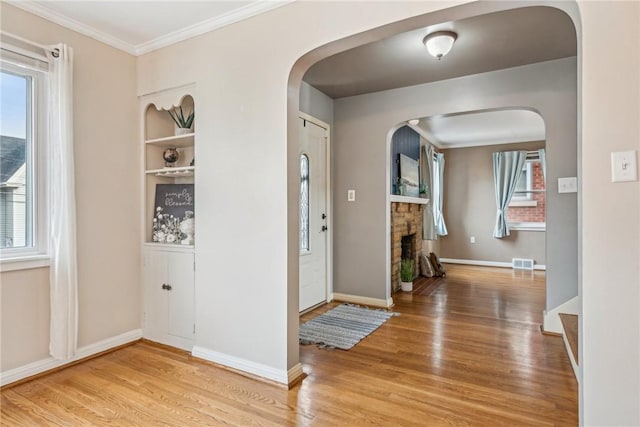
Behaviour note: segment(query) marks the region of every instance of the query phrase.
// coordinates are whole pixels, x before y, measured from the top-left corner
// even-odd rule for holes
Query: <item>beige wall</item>
[[[583,53],[581,89],[582,95],[582,178],[581,185],[582,207],[582,322],[580,326],[581,418],[584,425],[640,426],[640,182],[611,183],[610,156],[611,151],[640,150],[640,2],[602,2],[580,1],[583,38],[579,46]],[[606,62],[599,52],[606,51]]]
[[[49,321],[50,307],[48,282],[49,278],[49,268],[38,268],[36,269],[6,272],[1,274],[0,308],[1,312],[1,333],[0,337],[1,347],[1,371],[25,365],[31,362],[46,359],[49,355]]]
[[[499,145],[443,150],[445,157],[444,198],[445,204],[444,215],[449,235],[439,238],[441,257],[466,260],[510,262],[512,258],[533,258],[537,264],[545,264],[545,232],[512,230],[511,235],[502,239],[493,238],[496,212],[492,159],[492,153],[496,151],[519,150],[533,150],[545,147],[543,142]],[[476,244],[470,243],[470,236],[475,236]]]
[[[3,30],[43,44],[66,43],[74,49],[74,125],[77,207],[79,326],[79,347],[85,346],[139,328],[140,322],[140,172],[141,164],[137,136],[137,111],[135,57],[25,12],[3,2],[1,24]],[[43,299],[48,302],[48,269],[4,273],[0,276],[2,297],[2,371],[47,357],[48,335],[49,321],[47,311],[43,311]],[[21,334],[6,332],[9,325],[16,325]]]

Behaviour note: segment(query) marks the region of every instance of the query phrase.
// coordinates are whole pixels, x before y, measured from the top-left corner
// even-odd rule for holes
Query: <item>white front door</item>
[[[300,276],[299,309],[302,311],[327,300],[327,214],[326,210],[327,182],[326,176],[327,130],[303,118],[299,118],[300,164],[300,258]]]

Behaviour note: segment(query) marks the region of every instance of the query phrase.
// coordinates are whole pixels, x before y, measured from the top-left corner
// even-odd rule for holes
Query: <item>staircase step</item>
[[[559,315],[564,331],[565,336],[574,358],[576,365],[580,364],[579,363],[578,358],[578,315],[561,313]]]

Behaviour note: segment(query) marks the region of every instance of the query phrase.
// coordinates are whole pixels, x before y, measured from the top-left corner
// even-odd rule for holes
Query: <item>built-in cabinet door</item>
[[[168,282],[171,288],[167,293],[169,294],[168,321],[168,330],[169,334],[185,338],[189,338],[193,337],[194,331],[194,257],[192,253],[173,253],[170,257]]]
[[[194,252],[186,252],[150,249],[145,252],[145,311],[144,334],[145,338],[183,349],[190,350],[193,344],[195,324],[194,305]]]
[[[169,275],[169,255],[167,252],[150,250],[145,253],[145,270],[144,274],[145,278],[145,329],[154,335],[154,336],[168,330],[169,325],[168,323],[169,295],[163,288],[167,283]]]

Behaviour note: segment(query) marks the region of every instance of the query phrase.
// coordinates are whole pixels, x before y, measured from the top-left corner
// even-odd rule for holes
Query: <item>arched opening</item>
[[[409,119],[440,115],[451,116],[461,112],[499,110],[521,105],[536,111],[544,118],[547,147],[571,147],[560,156],[553,155],[552,163],[568,165],[569,169],[550,174],[549,183],[562,176],[577,176],[578,149],[576,84],[577,66],[575,56],[568,59],[553,59],[484,71],[471,75],[463,73],[454,77],[374,90],[370,85],[353,82],[344,83],[346,92],[333,98],[336,117],[334,124],[332,170],[335,178],[332,190],[334,229],[334,251],[333,292],[359,296],[375,305],[388,306],[392,305],[388,206],[391,193],[389,147],[391,135]],[[495,9],[480,15],[478,10],[471,11],[463,6],[422,16],[337,41],[321,47],[300,58],[290,74],[288,160],[297,166],[297,140],[291,122],[302,102],[299,98],[301,82],[312,66],[333,55],[326,68],[339,72],[345,68],[336,67],[367,41],[375,40],[383,44],[398,35],[426,29],[431,30],[460,19],[491,15],[503,11]],[[559,200],[547,214],[552,220],[547,224],[558,238],[570,243],[571,247],[551,244],[555,264],[547,266],[549,277],[556,283],[572,283],[568,286],[548,286],[545,309],[550,311],[578,294],[578,207],[575,195]],[[289,252],[289,305],[297,300],[297,253]],[[289,213],[298,212],[297,198],[293,198],[291,173],[289,175]],[[298,247],[298,222],[292,216],[289,229],[295,224],[296,233],[289,233],[290,247]],[[297,330],[297,310],[289,309],[290,334]],[[366,251],[358,250],[357,235],[376,236],[366,242]],[[565,17],[568,29],[575,41],[574,23],[562,11],[554,10]],[[340,93],[340,81],[333,86],[315,86],[326,94],[334,90]],[[348,190],[355,190],[356,198],[357,203],[348,206],[346,198]],[[573,92],[568,95],[562,90],[552,93],[560,87],[573,87]],[[295,354],[297,349],[290,338],[289,355]],[[570,224],[556,219],[569,216]],[[352,162],[359,154],[363,162]],[[356,256],[340,258],[347,252]],[[553,95],[548,98],[541,96],[542,92]],[[373,49],[374,42],[362,49]]]
[[[417,118],[412,117],[394,126],[387,136],[388,156],[389,205],[387,223],[388,248],[387,261],[389,298],[398,288],[398,267],[401,260],[400,241],[405,233],[398,234],[394,219],[397,203],[413,205],[426,201],[424,208],[420,208],[419,220],[430,221],[435,224],[434,220],[439,214],[446,225],[444,235],[439,235],[435,226],[423,232],[416,247],[415,262],[418,276],[420,255],[434,252],[450,263],[507,267],[516,259],[532,260],[531,269],[546,270],[546,141],[544,118],[534,109],[519,107],[502,108]],[[519,177],[516,191],[508,204],[507,222],[512,233],[500,239],[492,238],[496,207],[491,158],[492,152],[525,151],[524,167]],[[419,194],[406,194],[399,156],[409,156],[420,161]],[[445,182],[440,182],[435,159],[427,159],[428,146],[432,154],[441,153],[447,162],[442,175]],[[428,209],[434,212],[423,219],[422,209]],[[444,209],[438,205],[442,199],[447,203]],[[551,151],[567,150],[561,146]],[[419,224],[418,228],[422,233],[423,225]]]

